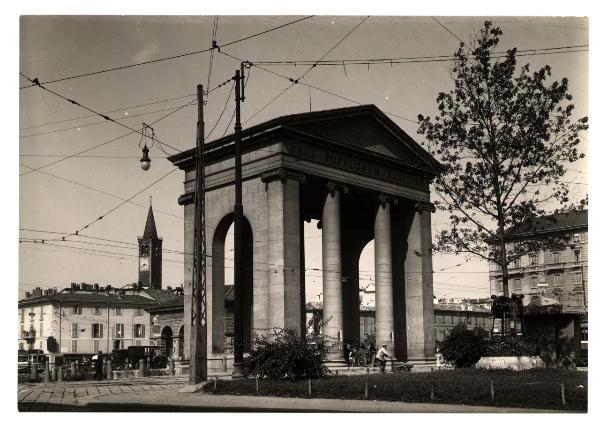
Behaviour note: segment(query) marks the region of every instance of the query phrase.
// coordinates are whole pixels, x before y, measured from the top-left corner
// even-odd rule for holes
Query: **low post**
[[[214,385],[214,390],[215,392],[217,388],[218,376],[215,376]]]
[[[494,389],[493,380],[490,380],[490,389],[491,397],[491,401],[494,402],[495,398],[495,394]]]
[[[308,393],[310,397],[312,394],[312,386],[311,379],[309,376],[308,381]]]
[[[365,383],[365,399],[368,399],[368,375],[367,375]]]
[[[79,377],[79,362],[77,359],[75,362],[75,379],[77,380]]]
[[[127,371],[128,371],[130,366],[129,367],[129,363],[128,358],[125,358],[124,370]]]
[[[36,381],[38,377],[37,372],[37,362],[35,361],[34,360],[31,364],[30,376],[30,380],[32,381]]]
[[[147,369],[146,371],[147,375],[150,375],[150,371],[149,371],[151,367],[151,362],[150,357],[147,357],[146,360],[146,369]]]
[[[562,403],[563,407],[566,406],[565,389],[564,383],[561,382],[560,386],[561,390],[561,395]]]
[[[139,360],[138,375],[138,377],[145,377],[145,361],[143,358]]]
[[[226,354],[223,354],[222,360],[223,370],[225,373],[227,370],[227,358]]]
[[[44,372],[43,379],[44,383],[46,383],[50,382],[50,375],[49,364],[46,360],[44,368]]]
[[[258,375],[257,373],[255,377],[256,387],[256,395],[259,396],[259,384]]]
[[[434,386],[433,384],[431,385],[430,398],[432,401],[435,400],[434,391]]]
[[[171,376],[175,375],[175,363],[173,358],[172,356],[169,360],[169,373]]]
[[[106,363],[106,376],[107,380],[112,380],[113,378],[112,362],[109,358]]]
[[[51,381],[57,382],[57,368],[55,365],[51,370]]]
[[[58,368],[57,378],[57,382],[63,382],[63,368],[64,367],[60,366]]]

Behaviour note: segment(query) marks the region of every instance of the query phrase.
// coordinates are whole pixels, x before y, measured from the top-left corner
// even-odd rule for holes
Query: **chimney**
[[[25,291],[25,297],[26,299],[31,297],[31,292],[29,291]]]

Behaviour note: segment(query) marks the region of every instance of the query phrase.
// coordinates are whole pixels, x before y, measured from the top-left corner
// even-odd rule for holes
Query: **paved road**
[[[408,403],[381,401],[312,399],[221,395],[212,395],[200,393],[182,393],[178,391],[187,383],[187,377],[175,376],[163,376],[134,379],[93,382],[72,382],[41,384],[23,384],[18,386],[18,406],[20,411],[112,411],[163,412],[167,411],[192,412],[378,412],[423,412],[427,413],[444,412],[464,413],[469,412],[488,413],[509,412],[558,412],[540,410],[419,403]]]

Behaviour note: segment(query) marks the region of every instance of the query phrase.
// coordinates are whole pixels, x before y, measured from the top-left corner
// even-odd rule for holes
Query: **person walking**
[[[379,350],[376,355],[377,362],[379,363],[379,368],[381,373],[385,373],[386,360],[385,357],[392,358],[388,351],[387,350],[387,344],[383,344],[381,348]]]
[[[99,351],[97,354],[92,357],[92,360],[94,364],[95,369],[95,373],[94,378],[97,380],[102,380],[102,372],[103,362],[102,351]]]

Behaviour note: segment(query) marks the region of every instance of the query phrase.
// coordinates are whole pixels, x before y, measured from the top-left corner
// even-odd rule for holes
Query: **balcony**
[[[29,330],[23,330],[22,335],[23,339],[25,339],[28,343],[32,343],[35,341],[36,337],[36,331],[33,329]]]

